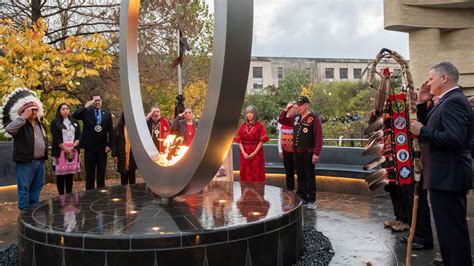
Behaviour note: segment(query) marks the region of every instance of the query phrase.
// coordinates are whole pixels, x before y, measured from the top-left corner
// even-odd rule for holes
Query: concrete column
[[[384,7],[385,29],[404,32],[409,32],[410,65],[414,79],[415,85],[418,86],[427,78],[427,71],[429,66],[440,61],[450,61],[456,65],[460,72],[460,78],[459,83],[464,89],[465,94],[469,96],[474,96],[474,2],[469,0],[384,0]]]
[[[434,58],[439,53],[440,43],[440,29],[423,29],[411,31],[409,34],[410,65],[410,66],[416,88],[423,82],[427,79],[428,70],[429,66],[436,62],[441,60]]]

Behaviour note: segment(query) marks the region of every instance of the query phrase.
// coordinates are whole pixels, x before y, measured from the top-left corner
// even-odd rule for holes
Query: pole
[[[178,65],[178,95],[182,95],[183,94],[182,81],[182,66],[181,61]],[[180,57],[180,52],[181,48],[180,41],[180,31],[178,28],[177,33],[177,43],[178,47],[177,52],[177,56]]]
[[[418,190],[419,182],[415,181],[414,192],[414,197],[412,215],[412,219],[411,223],[409,236],[407,242],[407,250],[406,261],[406,265],[409,266],[411,265],[411,261],[412,245],[413,242],[416,229],[417,217],[417,213],[419,197]]]

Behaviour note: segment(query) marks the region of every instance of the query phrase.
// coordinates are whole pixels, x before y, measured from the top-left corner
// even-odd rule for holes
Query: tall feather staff
[[[412,76],[409,69],[408,62],[397,52],[384,48],[377,55],[371,66],[368,80],[370,88],[374,88],[375,74],[379,75],[381,79],[375,104],[375,108],[370,119],[368,128],[363,133],[371,136],[364,149],[363,156],[376,153],[379,157],[365,165],[363,169],[370,170],[380,165],[384,167],[370,175],[366,180],[371,190],[375,190],[382,187],[391,182],[401,186],[414,184],[414,195],[411,226],[407,246],[406,265],[411,265],[411,257],[412,245],[417,222],[418,190],[422,167],[420,157],[420,151],[418,139],[409,133],[409,120],[417,120],[416,99]],[[402,67],[400,73],[396,76],[392,76],[388,68],[383,69],[383,73],[377,72],[376,66],[383,59],[393,59]],[[396,94],[392,86],[392,79],[403,77],[404,85],[401,92]]]

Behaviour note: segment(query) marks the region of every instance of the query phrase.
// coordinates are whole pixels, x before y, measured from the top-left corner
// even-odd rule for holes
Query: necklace
[[[74,141],[73,128],[74,130],[74,128],[71,121],[68,118],[67,120],[63,120],[63,124],[65,127],[66,139],[62,141]]]
[[[160,132],[160,123],[159,121],[156,123],[152,123],[152,130],[153,134],[157,137],[155,138],[159,138]]]
[[[245,128],[247,133],[247,134],[251,134],[252,131],[254,127],[254,125],[251,125],[247,124]],[[249,129],[250,127],[250,131]]]

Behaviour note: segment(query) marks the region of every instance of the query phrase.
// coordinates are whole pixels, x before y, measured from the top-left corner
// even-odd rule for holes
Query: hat
[[[299,96],[297,102],[297,104],[302,105],[300,104],[305,104],[305,103],[309,104],[310,102],[308,98],[309,97],[303,96]]]

